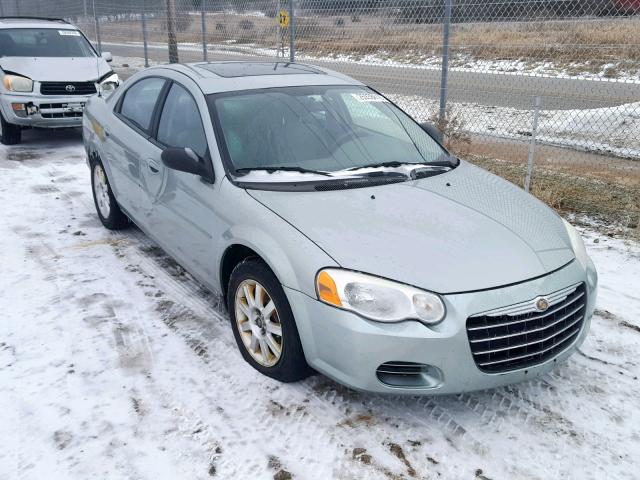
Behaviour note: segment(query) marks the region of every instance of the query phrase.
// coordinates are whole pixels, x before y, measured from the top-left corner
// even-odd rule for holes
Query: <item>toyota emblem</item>
[[[66,85],[65,90],[70,93],[75,92],[76,88],[74,85],[68,84],[70,85]]]
[[[537,310],[541,312],[542,312],[546,311],[549,307],[549,303],[547,299],[542,297],[537,298],[535,304]]]

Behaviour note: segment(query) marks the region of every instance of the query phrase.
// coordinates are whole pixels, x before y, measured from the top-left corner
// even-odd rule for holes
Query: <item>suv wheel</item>
[[[257,259],[249,259],[240,263],[232,272],[227,297],[228,307],[235,339],[243,357],[250,365],[263,374],[283,382],[291,382],[303,379],[311,373],[305,359],[294,318],[288,301],[280,283],[266,264]]]
[[[14,145],[20,143],[21,139],[22,128],[18,125],[11,124],[5,121],[1,111],[0,112],[0,142],[5,145]]]
[[[127,226],[129,221],[118,205],[112,192],[102,164],[99,160],[91,163],[91,171],[92,189],[94,201],[98,215],[102,224],[108,229],[113,230],[118,230]]]

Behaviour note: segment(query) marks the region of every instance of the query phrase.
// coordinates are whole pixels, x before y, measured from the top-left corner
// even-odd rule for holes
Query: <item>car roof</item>
[[[33,17],[22,16],[18,17],[0,17],[0,29],[9,28],[39,28],[62,29],[72,29],[76,30],[77,28],[63,19],[40,17]]]
[[[184,64],[174,64],[152,67],[148,70],[156,70],[168,69],[180,72],[188,76],[197,83],[205,94],[233,91],[292,86],[319,85],[362,85],[360,82],[340,73],[327,69],[306,64],[277,61],[222,61],[220,62],[203,62]]]

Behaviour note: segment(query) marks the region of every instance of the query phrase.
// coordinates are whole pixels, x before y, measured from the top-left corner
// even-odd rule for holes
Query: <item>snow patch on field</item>
[[[588,341],[568,361],[540,379],[514,386],[447,397],[399,397],[353,392],[319,375],[295,384],[280,384],[257,373],[241,360],[221,300],[204,289],[135,227],[118,233],[105,230],[98,221],[91,196],[89,177],[79,132],[26,132],[23,146],[0,148],[0,249],[2,253],[0,351],[0,478],[12,480],[132,479],[293,478],[301,479],[476,478],[637,478],[640,375],[640,249],[637,244],[583,230],[588,249],[600,273],[600,294]]]
[[[638,136],[640,129],[640,102],[611,107],[577,110],[539,110],[539,122],[536,132],[536,141],[544,144],[574,148],[583,151],[613,155],[636,160],[640,159],[640,146]],[[467,103],[450,103],[450,116],[460,121],[460,131],[473,134],[520,140],[530,141],[533,134],[533,111],[504,107],[497,107]],[[438,108],[436,101],[417,96],[390,95],[388,96],[418,121],[430,121]]]

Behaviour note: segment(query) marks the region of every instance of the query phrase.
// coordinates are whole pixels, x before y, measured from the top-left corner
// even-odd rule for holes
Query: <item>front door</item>
[[[199,108],[194,98],[184,86],[174,82],[168,91],[163,109],[160,115],[156,138],[156,151],[143,168],[144,184],[149,199],[150,207],[148,229],[166,251],[174,257],[186,268],[206,283],[212,282],[217,276],[215,269],[215,255],[212,250],[217,242],[213,237],[222,234],[222,223],[216,212],[216,199],[220,182],[212,184],[196,175],[167,168],[162,164],[161,155],[163,148],[169,147],[190,148],[204,161],[210,162],[208,145]]]

